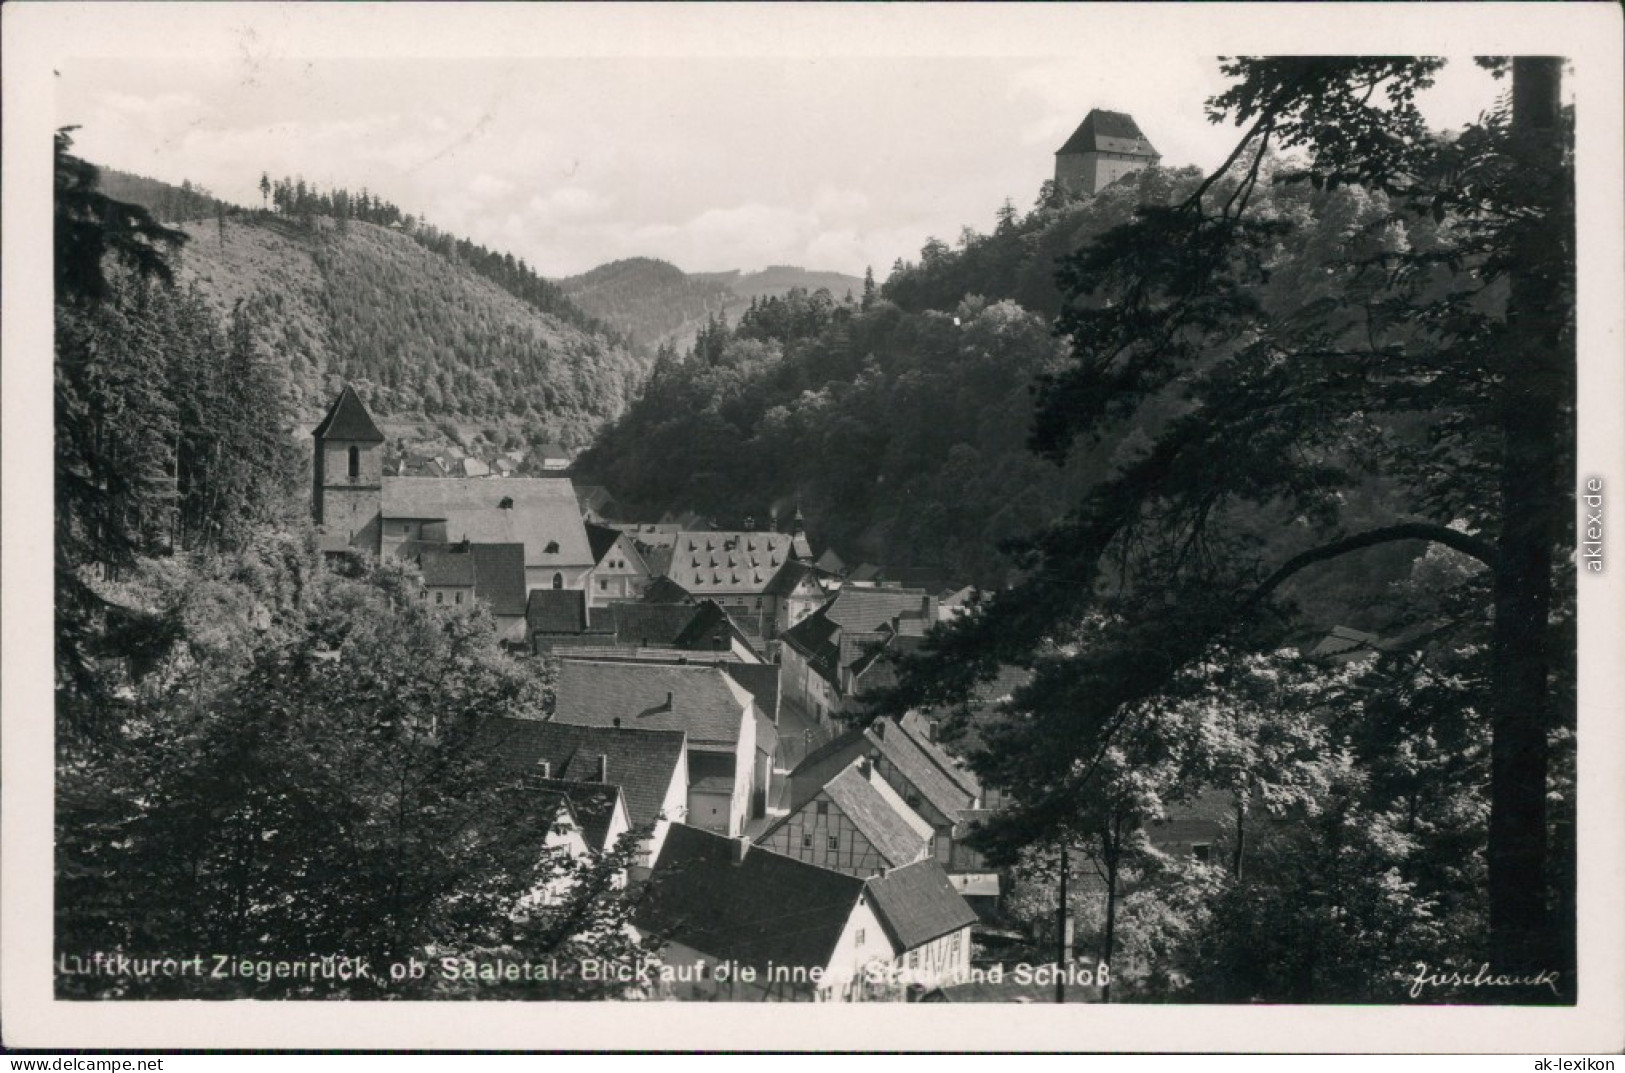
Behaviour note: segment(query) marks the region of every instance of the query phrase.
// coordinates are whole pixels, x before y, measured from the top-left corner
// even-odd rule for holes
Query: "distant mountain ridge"
[[[558,281],[561,288],[587,313],[631,338],[637,346],[649,352],[666,343],[684,352],[711,317],[721,316],[735,322],[753,299],[782,296],[793,288],[826,289],[837,299],[862,293],[862,279],[844,274],[777,265],[753,273],[740,270],[689,274],[663,260],[641,257],[615,261]]]

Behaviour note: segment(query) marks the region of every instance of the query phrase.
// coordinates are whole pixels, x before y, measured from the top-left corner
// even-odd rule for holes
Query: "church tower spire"
[[[314,461],[312,509],[323,552],[363,549],[377,553],[381,542],[382,472],[382,448],[385,438],[355,390],[346,384],[323,420],[314,431]]]

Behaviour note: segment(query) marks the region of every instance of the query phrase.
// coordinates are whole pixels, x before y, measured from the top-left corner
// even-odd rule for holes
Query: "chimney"
[[[743,836],[732,840],[732,853],[731,858],[734,865],[742,864],[751,846],[750,840]]]
[[[550,761],[543,759],[538,762],[539,773],[541,778],[546,779],[551,778],[551,766]]]
[[[617,729],[621,728],[621,717],[615,716],[612,721],[612,726]]]
[[[872,728],[876,738],[883,741],[885,737],[885,729],[887,721],[884,717],[874,721]]]
[[[668,690],[666,696],[664,707],[665,711],[674,711],[674,697],[672,692]]]

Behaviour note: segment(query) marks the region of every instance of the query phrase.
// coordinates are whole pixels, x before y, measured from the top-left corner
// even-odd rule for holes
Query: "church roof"
[[[329,439],[376,443],[384,441],[385,437],[374,422],[366,407],[352,387],[346,384],[323,420],[312,433],[317,439]]]
[[[1093,152],[1107,152],[1161,159],[1130,114],[1093,108],[1066,143],[1057,152],[1057,156]]]
[[[485,544],[523,544],[526,567],[592,566],[592,554],[571,481],[566,478],[506,478],[501,480],[397,477],[383,480],[382,513],[384,519],[445,520],[447,542],[468,541]]]

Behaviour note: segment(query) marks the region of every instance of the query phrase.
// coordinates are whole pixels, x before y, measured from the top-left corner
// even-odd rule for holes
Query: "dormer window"
[[[560,544],[556,541],[549,541],[544,548],[544,554],[557,554],[560,550]]]
[[[512,509],[514,505],[513,497],[503,497],[498,504],[501,509]]]

